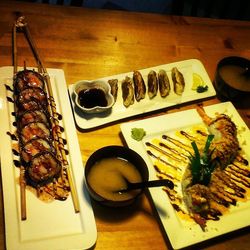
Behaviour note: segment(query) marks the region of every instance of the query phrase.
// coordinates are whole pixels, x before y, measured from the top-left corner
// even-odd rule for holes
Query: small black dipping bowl
[[[144,191],[142,188],[133,198],[127,200],[119,201],[110,200],[103,197],[99,194],[94,191],[90,184],[88,180],[88,175],[92,166],[97,162],[105,158],[113,158],[111,157],[121,158],[126,160],[133,164],[137,169],[141,175],[143,181],[148,181],[149,175],[148,169],[146,163],[140,155],[134,151],[128,148],[121,146],[111,145],[113,146],[108,146],[101,148],[93,153],[88,159],[85,166],[85,177],[88,191],[92,199],[103,205],[111,207],[120,207],[129,205],[135,201]]]
[[[225,57],[218,63],[215,75],[214,84],[217,94],[218,98],[223,101],[232,101],[236,106],[244,108],[250,106],[250,60],[240,57],[234,56],[229,57]],[[227,73],[224,71],[227,70]],[[240,83],[237,81],[241,81]]]

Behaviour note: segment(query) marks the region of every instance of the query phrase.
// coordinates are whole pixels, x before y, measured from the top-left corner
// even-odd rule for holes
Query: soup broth
[[[233,88],[243,91],[250,91],[250,82],[249,71],[247,75],[246,70],[246,68],[235,65],[224,65],[224,66],[220,68],[220,74],[223,80],[229,85]]]
[[[110,158],[105,158],[95,163],[92,167],[87,177],[89,184],[96,193],[109,200],[116,201],[121,201],[128,200],[136,196],[141,190],[134,190],[126,192],[119,193],[119,190],[124,189],[127,187],[126,179],[130,182],[141,182],[142,178],[139,172],[135,166],[126,160],[121,158],[112,157]]]

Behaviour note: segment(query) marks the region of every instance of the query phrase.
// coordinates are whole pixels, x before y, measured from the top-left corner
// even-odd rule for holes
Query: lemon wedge
[[[200,86],[205,87],[206,85],[202,78],[199,74],[195,73],[193,73],[193,84],[191,89],[194,90],[198,90],[196,89]]]

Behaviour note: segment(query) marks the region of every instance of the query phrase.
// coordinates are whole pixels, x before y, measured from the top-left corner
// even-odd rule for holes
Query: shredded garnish
[[[194,140],[191,144],[194,150],[194,155],[189,156],[191,167],[192,179],[192,183],[193,185],[197,184],[201,184],[206,186],[210,183],[211,175],[215,168],[216,164],[215,159],[213,161],[211,157],[214,150],[215,149],[209,150],[209,148],[214,137],[214,135],[208,135],[206,143],[203,151],[201,155],[196,144]]]

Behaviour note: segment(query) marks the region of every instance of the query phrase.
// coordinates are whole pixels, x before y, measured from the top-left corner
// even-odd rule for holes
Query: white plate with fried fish
[[[212,83],[201,61],[193,59],[162,65],[157,66],[140,70],[138,70],[144,80],[145,86],[145,96],[141,98],[135,95],[133,103],[126,103],[123,96],[122,83],[127,77],[133,80],[133,72],[131,72],[105,77],[98,80],[110,81],[109,80],[117,79],[117,95],[115,104],[109,112],[97,114],[88,114],[81,112],[79,108],[76,106],[75,101],[74,90],[75,84],[69,85],[69,93],[76,124],[80,130],[91,129],[97,127],[126,118],[162,109],[195,100],[203,99],[214,96],[216,93]],[[168,77],[170,90],[166,96],[162,97],[160,93],[160,87],[159,89],[154,97],[151,96],[155,94],[148,94],[148,73],[153,70],[158,75],[161,70],[165,71]],[[177,69],[183,77],[185,84],[184,91],[175,91],[172,73],[173,68]],[[199,93],[194,88],[194,81],[193,83],[194,74],[199,76],[200,80],[206,86],[206,91]]]
[[[250,225],[249,208],[250,210],[250,181],[249,177],[250,147],[250,131],[230,101],[205,107],[204,109],[208,116],[215,117],[219,114],[226,114],[233,122],[237,128],[237,136],[240,148],[239,155],[234,161],[225,168],[225,172],[230,174],[229,183],[237,186],[238,192],[223,184],[226,179],[223,177],[218,184],[218,188],[225,187],[215,192],[218,195],[223,195],[222,200],[224,203],[224,198],[228,200],[228,207],[225,207],[220,204],[220,209],[224,211],[221,215],[212,217],[206,221],[206,227],[202,228],[190,215],[183,193],[183,185],[185,178],[185,173],[187,166],[181,159],[185,150],[179,148],[190,148],[191,141],[196,141],[199,147],[200,138],[208,134],[207,128],[199,115],[195,109],[160,116],[132,122],[124,123],[121,126],[122,133],[129,147],[134,150],[142,156],[148,165],[150,175],[150,179],[165,178],[170,178],[175,184],[174,192],[165,188],[160,187],[150,189],[150,193],[155,206],[164,229],[174,249],[179,249],[202,242],[221,235],[246,227]],[[132,138],[131,130],[135,128],[143,129],[146,134],[142,140],[136,140]],[[225,198],[224,192],[232,192],[233,199]],[[175,159],[170,157],[177,155],[173,148],[174,143],[180,159]],[[237,196],[239,190],[244,193]],[[171,152],[168,154],[164,151]]]

